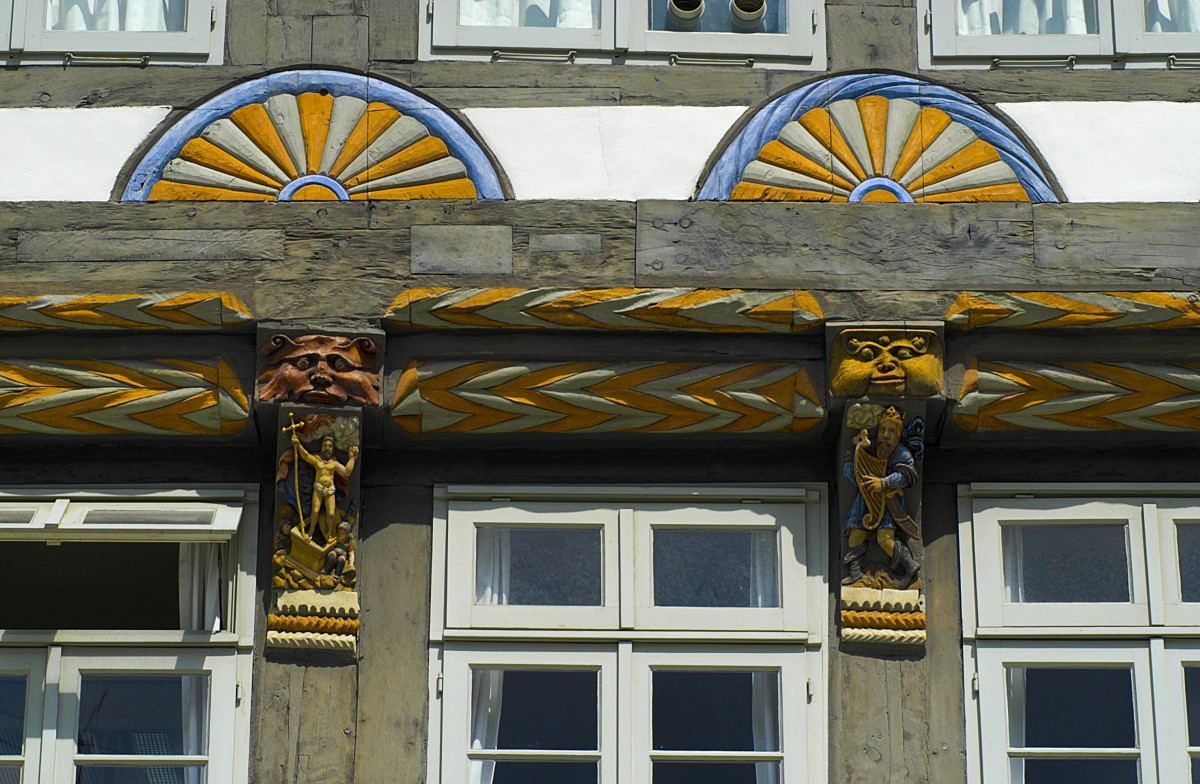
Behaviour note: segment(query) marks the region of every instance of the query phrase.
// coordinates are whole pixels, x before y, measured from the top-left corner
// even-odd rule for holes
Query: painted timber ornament
[[[966,97],[945,88],[898,75],[863,74],[836,77],[802,87],[777,98],[758,111],[723,152],[702,184],[697,198],[719,200],[926,203],[976,202],[981,201],[1056,202],[1054,190],[1027,147],[1003,122]]]
[[[1200,326],[1200,293],[1180,291],[1105,292],[962,292],[948,310],[945,320],[948,325],[961,329],[993,328],[1024,329],[1073,328],[1147,329],[1159,330],[1185,328]]]
[[[200,200],[267,201],[316,201],[504,198],[493,164],[470,134],[443,110],[409,91],[374,78],[339,72],[317,70],[282,72],[236,86],[192,111],[161,138],[137,166],[121,198],[125,201]]]
[[[380,398],[380,375],[378,365],[379,348],[371,338],[318,335],[303,335],[294,338],[284,334],[276,334],[271,337],[261,350],[266,359],[266,366],[258,378],[258,399],[267,402],[296,402],[333,405],[378,405]]]
[[[353,650],[358,629],[356,548],[359,499],[358,485],[361,419],[357,416],[327,413],[285,405],[288,424],[281,428],[276,475],[276,510],[272,586],[275,591],[274,612],[268,616],[268,644],[274,647]]]
[[[832,348],[831,388],[835,396],[849,398],[867,395],[896,396],[928,396],[940,393],[942,388],[942,357],[941,342],[936,331],[929,329],[897,328],[853,328],[839,331]]]
[[[0,330],[80,330],[215,331],[240,326],[254,320],[250,310],[236,297],[226,292],[176,292],[153,294],[122,293],[118,294],[64,294],[0,297]]]

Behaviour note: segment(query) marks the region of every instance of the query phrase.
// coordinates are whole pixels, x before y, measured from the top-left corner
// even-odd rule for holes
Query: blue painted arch
[[[192,111],[165,132],[135,167],[121,196],[124,202],[146,202],[153,185],[161,179],[164,167],[179,154],[185,144],[216,120],[229,117],[237,109],[250,104],[263,102],[275,95],[322,91],[334,97],[351,96],[369,102],[383,102],[424,124],[431,134],[444,142],[451,155],[463,163],[480,199],[501,200],[505,198],[499,175],[491,158],[461,123],[435,104],[409,90],[374,77],[330,70],[297,70],[275,73],[234,86],[207,101]]]
[[[936,107],[969,128],[981,139],[991,144],[1009,167],[1034,203],[1057,203],[1059,198],[1035,156],[1008,126],[973,100],[944,87],[902,75],[886,74],[852,74],[830,78],[806,85],[773,99],[754,114],[712,165],[697,194],[697,200],[727,200],[747,165],[755,160],[763,146],[777,137],[786,124],[796,120],[812,109],[827,106],[838,101],[876,95],[888,98],[905,98],[924,107]]]

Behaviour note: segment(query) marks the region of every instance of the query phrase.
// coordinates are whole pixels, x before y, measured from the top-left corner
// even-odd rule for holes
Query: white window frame
[[[10,767],[14,763],[20,764],[22,772],[21,782],[38,783],[42,756],[43,710],[46,675],[46,657],[44,651],[25,649],[0,649],[0,676],[9,675],[24,676],[26,684],[25,705],[24,738],[22,754],[0,756],[0,762],[6,763],[5,767]]]
[[[1126,759],[1131,755],[1101,748],[1053,749],[1020,749],[1013,746],[1009,734],[1011,705],[1007,681],[1007,670],[1012,667],[1079,668],[1126,668],[1131,669],[1135,727],[1142,782],[1158,782],[1157,754],[1149,652],[1147,643],[1113,642],[1092,642],[1085,646],[1066,646],[1050,641],[995,642],[986,640],[978,645],[980,733],[987,741],[982,743],[983,780],[988,783],[1009,781],[1010,759],[1014,757],[1035,758],[1089,758],[1110,757]]]
[[[430,0],[420,34],[423,57],[440,58],[486,59],[509,56],[538,58],[534,52],[570,53],[570,61],[605,61],[613,56],[631,62],[661,62],[664,56],[680,57],[713,55],[719,57],[743,56],[750,59],[765,58],[775,65],[824,70],[826,54],[823,4],[816,0],[776,0],[787,4],[787,33],[705,32],[650,30],[649,0],[601,0],[600,27],[592,29],[479,26],[458,25],[460,0]],[[709,3],[721,3],[729,0],[705,0]]]
[[[27,723],[37,716],[38,766],[30,765],[24,784],[68,784],[74,780],[74,718],[59,710],[60,694],[78,696],[79,672],[89,671],[209,673],[209,780],[245,784],[249,774],[250,694],[254,632],[259,497],[256,485],[224,486],[199,485],[189,488],[103,486],[67,488],[47,486],[0,487],[0,521],[0,541],[60,542],[224,542],[228,562],[224,571],[223,631],[108,629],[0,630],[0,674],[23,666],[40,679],[40,688],[32,674],[28,680],[27,703],[36,693],[39,714],[28,707]],[[180,510],[196,517],[194,523],[165,526],[153,522],[155,510]],[[129,513],[125,524],[87,523],[88,513],[100,510]],[[27,730],[27,757],[32,736]]]
[[[967,36],[958,34],[954,0],[918,0],[918,12],[924,21],[919,34],[919,67],[984,68],[993,67],[993,61],[1011,60],[1016,65],[1033,64],[1040,60],[1069,60],[1069,67],[1096,67],[1111,68],[1113,57],[1128,58],[1126,65],[1133,67],[1163,67],[1163,55],[1195,56],[1200,51],[1200,32],[1154,33],[1146,31],[1143,5],[1132,0],[1097,0],[1098,33],[1094,35],[1073,35],[1059,34],[1030,36],[1010,35]]]
[[[148,58],[146,63],[187,64],[220,64],[223,60],[226,11],[224,0],[188,0],[185,31],[58,31],[45,29],[47,0],[0,0],[0,51],[30,62],[40,61],[62,63],[67,53],[85,58],[99,56],[126,59]]]
[[[1080,503],[1075,500],[1038,498],[1034,499],[1008,499],[998,502],[983,498],[974,502],[975,538],[974,564],[977,580],[979,625],[994,627],[1084,625],[1088,626],[1143,625],[1150,623],[1146,585],[1146,567],[1142,508],[1139,502],[1113,499]],[[1124,523],[1126,527],[1126,555],[1130,576],[1130,603],[1008,603],[1005,594],[1005,569],[1002,536],[1003,527],[1008,524],[1035,525],[1040,523],[1051,525],[1083,525]]]
[[[651,667],[690,668],[727,671],[777,669],[781,674],[781,753],[785,756],[783,784],[827,780],[827,703],[824,686],[828,677],[826,634],[828,504],[824,484],[783,487],[737,486],[691,488],[676,486],[611,487],[607,486],[439,486],[435,499],[431,588],[429,756],[428,784],[455,783],[470,730],[470,665],[551,669],[597,668],[601,678],[600,710],[602,784],[623,784],[646,779],[651,754],[640,747],[648,735],[650,702],[647,690]],[[452,623],[463,619],[461,600],[446,600],[454,591],[474,593],[473,552],[475,538],[454,525],[457,506],[479,511],[473,500],[505,509],[544,502],[616,510],[621,536],[616,560],[622,600],[618,625],[598,630],[555,627],[457,627]],[[788,607],[788,589],[793,607],[804,618],[791,630],[780,630],[777,623],[738,628],[683,630],[657,619],[635,619],[633,573],[637,538],[632,533],[635,512],[682,524],[695,508],[741,510],[740,525],[760,526],[775,505],[791,510],[794,521],[780,527],[780,564],[805,558],[797,572],[781,565],[781,603]],[[785,569],[800,579],[782,583]]]
[[[1134,673],[1134,692],[1142,781],[1189,781],[1191,753],[1200,757],[1200,747],[1188,748],[1183,665],[1200,665],[1200,603],[1182,603],[1175,527],[1178,520],[1200,521],[1200,485],[1190,484],[976,483],[959,489],[959,545],[964,647],[968,784],[995,784],[1009,781],[1007,744],[996,740],[1008,738],[1007,687],[1004,667],[1026,664],[1048,666],[1131,666]],[[1095,611],[1104,605],[1031,605],[1054,608],[1055,624],[1029,622],[1029,618],[1008,616],[996,605],[1003,587],[999,556],[998,519],[1042,514],[1050,506],[1066,518],[1085,518],[1116,505],[1139,522],[1143,543],[1139,569],[1134,545],[1138,540],[1131,523],[1130,565],[1138,591],[1146,600],[1147,621],[1136,625]]]

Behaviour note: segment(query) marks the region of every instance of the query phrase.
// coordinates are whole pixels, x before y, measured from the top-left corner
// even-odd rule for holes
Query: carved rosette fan
[[[347,95],[335,97],[323,90],[298,94],[277,94],[260,103],[250,103],[207,125],[198,135],[190,139],[163,168],[161,178],[151,188],[148,200],[249,200],[272,201],[450,198],[476,198],[477,192],[464,163],[450,153],[444,141],[432,135],[425,124],[387,104]]]
[[[812,109],[783,127],[776,138],[763,146],[756,159],[747,164],[729,198],[735,200],[871,202],[919,202],[1030,201],[1029,196],[1011,167],[1004,162],[994,146],[942,110],[905,99],[871,95]]]

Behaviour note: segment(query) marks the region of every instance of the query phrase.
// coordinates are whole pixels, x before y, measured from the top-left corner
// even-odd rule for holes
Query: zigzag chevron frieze
[[[795,361],[747,363],[550,361],[452,361],[413,362],[393,379],[391,414],[395,423],[410,434],[552,432],[567,433],[652,432],[688,433],[711,432],[802,432],[821,422],[826,414],[808,369]]]
[[[966,431],[1027,429],[1067,431],[1114,430],[1190,431],[1200,429],[1200,363],[1091,363],[1083,362],[1049,363],[977,361],[965,373],[960,403],[954,414],[955,422]]]
[[[548,288],[421,288],[405,291],[394,300],[384,317],[389,324],[405,328],[471,328],[683,331],[746,333],[795,332],[819,325],[824,319],[820,306],[810,292],[727,289],[667,288],[612,288],[590,289]]]
[[[10,296],[0,297],[0,330],[66,329],[78,330],[219,330],[241,325],[254,319],[251,312],[238,298],[224,292],[177,292],[156,294],[141,294],[131,293],[113,294]]]
[[[961,329],[992,328],[1070,328],[1168,329],[1200,326],[1200,295],[1195,292],[1115,292],[962,292],[951,306],[945,317],[947,324]]]
[[[190,435],[229,435],[241,429],[248,419],[248,400],[233,369],[221,358],[189,360],[175,359],[143,360],[44,360],[14,359],[0,360],[0,433]]]

